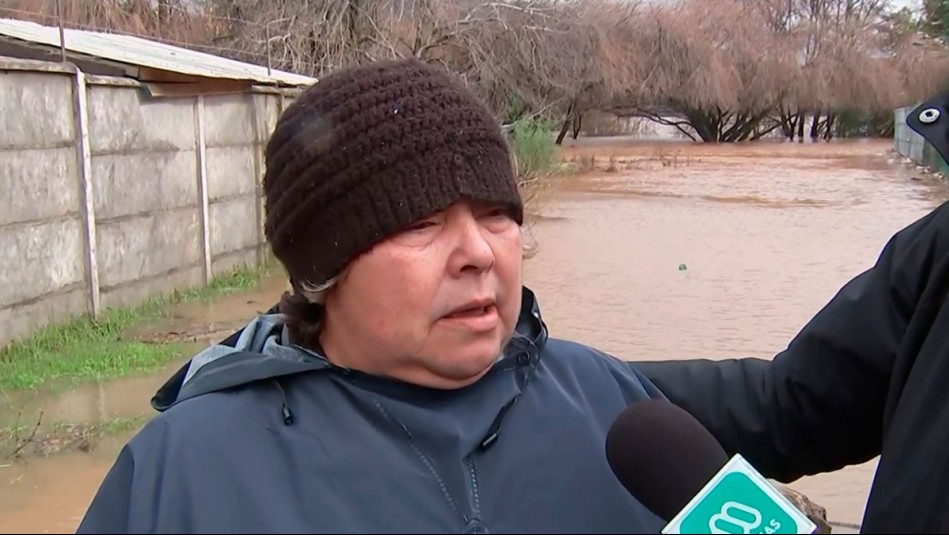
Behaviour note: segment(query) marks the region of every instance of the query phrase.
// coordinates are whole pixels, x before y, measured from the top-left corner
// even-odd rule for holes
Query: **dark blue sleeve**
[[[611,374],[625,397],[626,403],[630,404],[648,399],[668,400],[668,398],[652,379],[637,368],[636,363],[624,361],[612,355],[604,354],[609,365]]]
[[[133,533],[184,532],[189,531],[189,526],[181,522],[181,515],[163,516],[160,509],[177,512],[181,510],[180,504],[173,499],[181,497],[171,489],[180,489],[182,484],[178,476],[177,464],[168,462],[168,455],[174,447],[170,443],[168,423],[163,414],[152,419],[123,447],[93,498],[76,533]]]
[[[634,363],[631,363],[631,370],[635,379],[645,392],[650,399],[669,400],[668,399],[659,387],[646,375],[638,369]]]
[[[134,460],[129,447],[125,446],[121,451],[118,457],[101,484],[76,532],[77,533],[129,533],[129,518],[134,477]]]

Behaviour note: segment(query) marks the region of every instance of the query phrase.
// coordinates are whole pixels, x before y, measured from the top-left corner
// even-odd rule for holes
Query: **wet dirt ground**
[[[737,145],[695,145],[680,143],[646,143],[612,139],[579,140],[565,146],[564,158],[590,171],[558,180],[554,190],[538,198],[540,217],[531,227],[540,252],[525,264],[525,282],[535,290],[553,336],[578,340],[629,360],[666,358],[771,356],[780,351],[807,320],[849,279],[872,264],[888,237],[947,198],[946,185],[893,159],[888,141],[821,143],[768,143]],[[59,447],[60,453],[0,462],[0,532],[60,533],[73,531],[104,474],[131,431]],[[0,405],[0,424],[18,416],[26,423],[42,412],[44,421],[88,423],[150,415],[149,398],[182,362],[172,363],[159,373],[86,386],[51,396],[44,392],[18,394]],[[174,309],[168,322],[148,326],[131,334],[142,339],[183,341],[197,350],[223,337],[277,301],[286,281],[273,277],[256,292],[232,295],[211,304],[192,304]],[[874,462],[797,482],[791,485],[827,509],[830,521],[859,524],[874,466]]]

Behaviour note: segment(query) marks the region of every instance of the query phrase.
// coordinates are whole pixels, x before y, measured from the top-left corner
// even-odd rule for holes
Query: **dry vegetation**
[[[949,67],[949,55],[941,44],[925,38],[884,0],[686,0],[657,2],[608,0],[58,0],[66,26],[113,30],[143,35],[281,69],[318,76],[333,68],[380,58],[413,56],[442,64],[463,76],[490,103],[504,124],[533,117],[557,122],[560,142],[566,134],[579,132],[584,115],[593,110],[624,116],[640,116],[677,127],[690,137],[707,141],[742,141],[778,131],[789,137],[828,138],[841,131],[839,120],[878,123],[855,134],[887,134],[885,120],[893,107],[913,103],[943,87]],[[56,0],[0,0],[0,15],[56,23]]]

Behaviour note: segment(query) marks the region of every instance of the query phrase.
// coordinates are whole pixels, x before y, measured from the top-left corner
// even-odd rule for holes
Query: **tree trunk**
[[[704,112],[700,110],[686,110],[684,114],[688,123],[699,136],[703,142],[713,142],[718,141],[719,128],[715,123],[716,121],[711,112]]]
[[[568,132],[570,131],[570,127],[573,119],[575,106],[575,102],[571,102],[566,113],[563,124],[561,130],[556,139],[555,143],[557,146],[561,145]]]
[[[827,118],[825,123],[824,134],[824,139],[828,141],[832,139],[834,134],[834,124],[836,117],[834,113],[828,113]]]
[[[563,123],[561,130],[558,135],[555,142],[556,145],[561,145],[563,141],[570,129],[571,120],[571,116],[568,114]]]

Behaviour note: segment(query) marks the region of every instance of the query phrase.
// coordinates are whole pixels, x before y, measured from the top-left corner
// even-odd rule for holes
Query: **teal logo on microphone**
[[[812,534],[818,527],[759,474],[740,456],[736,454],[663,530],[662,534]]]

